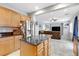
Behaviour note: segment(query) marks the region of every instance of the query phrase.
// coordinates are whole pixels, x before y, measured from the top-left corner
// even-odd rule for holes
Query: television
[[[60,27],[52,27],[52,31],[60,31]]]

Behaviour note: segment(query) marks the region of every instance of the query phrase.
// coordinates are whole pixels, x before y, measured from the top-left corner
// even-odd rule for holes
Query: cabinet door
[[[48,48],[49,50],[48,45],[47,43],[45,46],[44,44],[44,55],[47,56],[48,56]]]
[[[8,10],[8,13],[7,13],[8,15],[7,16],[8,16],[8,19],[7,22],[6,22],[8,26],[11,26],[12,25],[12,11],[10,11]],[[8,22],[8,23],[7,22]]]
[[[7,38],[8,39],[3,42],[4,50],[5,55],[9,54],[10,52],[10,40]]]
[[[44,44],[44,55],[47,56],[48,56],[49,51],[47,50],[49,50],[48,45],[48,40],[49,39],[45,40],[43,44]]]
[[[16,27],[20,27],[20,15],[18,14],[16,14]]]
[[[12,52],[16,49],[15,48],[14,36],[12,37],[10,37],[10,52]]]
[[[44,52],[43,48],[37,52],[37,56],[44,56]]]
[[[36,56],[37,52],[36,50],[36,46],[33,45],[23,41],[21,41],[21,56]]]
[[[37,47],[37,56],[44,56],[44,50],[43,47],[44,49],[43,43],[40,43]]]
[[[41,50],[43,47],[43,43],[40,43],[37,47],[37,51]]]
[[[6,9],[5,9],[1,7],[0,8],[0,26],[7,26],[8,20],[7,22],[8,18],[8,14],[7,16],[8,12]]]
[[[5,55],[5,50],[3,45],[5,44],[1,41],[0,42],[0,56]]]
[[[0,55],[8,55],[6,54],[10,53],[10,42],[7,37],[5,40],[4,37],[2,41],[0,41]]]
[[[20,48],[20,41],[21,37],[19,36],[15,36],[15,50],[16,50]]]
[[[12,26],[15,27],[19,27],[20,25],[20,15],[16,14],[18,13],[13,13],[12,11]]]
[[[29,20],[29,17],[21,15],[21,21]]]
[[[0,55],[6,55],[13,51],[14,47],[14,42],[13,37],[8,37],[6,38],[2,38],[0,41]]]

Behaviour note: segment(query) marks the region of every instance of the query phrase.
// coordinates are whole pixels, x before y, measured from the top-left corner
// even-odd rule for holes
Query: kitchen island
[[[25,40],[21,40],[21,56],[48,56],[50,54],[50,37],[45,36],[40,38],[39,37],[35,37],[34,39],[32,38],[32,41],[25,41]],[[27,38],[26,40],[28,40]],[[35,41],[34,41],[35,40]]]

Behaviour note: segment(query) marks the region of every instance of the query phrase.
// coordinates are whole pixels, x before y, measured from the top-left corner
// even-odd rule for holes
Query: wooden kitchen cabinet
[[[43,42],[41,43],[37,46],[37,56],[44,56],[44,49]]]
[[[14,47],[14,41],[12,37],[8,37],[4,38],[0,38],[0,53],[1,57],[2,55],[6,55],[13,51]]]
[[[14,36],[13,36],[11,37],[10,38],[10,52],[11,52],[15,51],[14,47],[15,49],[15,43]]]
[[[11,25],[13,27],[19,27],[20,25],[20,15],[16,13],[11,12],[13,13],[12,14]]]
[[[14,11],[0,6],[0,26],[4,26],[15,27],[20,27],[20,21],[24,21],[30,19],[30,17],[28,16],[22,15]]]
[[[0,55],[4,55],[8,54],[9,51],[10,53],[10,49],[9,45],[10,47],[9,40],[6,40],[9,38],[4,39],[3,37],[1,41],[0,39],[0,44],[1,42],[0,47]]]
[[[11,26],[11,20],[12,14],[10,13],[13,12],[8,9],[1,7],[0,8],[0,26]]]
[[[21,21],[25,21],[26,20],[26,16],[21,15]]]
[[[39,43],[41,44],[35,45],[34,45],[30,43],[23,41],[21,41],[21,56],[48,56],[49,54],[49,46],[48,42],[50,41],[46,40],[48,41],[44,40],[46,41]]]
[[[10,40],[7,38],[8,39],[3,42],[4,50],[5,55],[8,55],[6,54],[10,53],[11,49],[10,51]]]
[[[43,48],[41,49],[37,52],[37,56],[44,56],[44,49]]]
[[[7,49],[9,49],[8,46],[9,42],[2,38],[2,40],[0,40],[0,56],[4,55],[8,52],[6,51],[10,51]],[[6,48],[6,46],[7,46],[7,47]]]
[[[21,15],[20,14],[6,8],[0,7],[0,26],[4,26],[17,27],[20,25],[20,21],[21,17],[20,19]]]
[[[21,21],[30,20],[30,17],[18,14],[19,13],[12,13],[12,23],[11,23],[13,27],[20,27],[20,23]]]
[[[23,15],[21,15],[21,21],[30,20],[31,20],[31,17]]]
[[[14,16],[12,11],[10,10],[9,12],[9,9],[7,14],[9,14],[6,16],[9,16],[7,21],[8,21],[7,25],[10,27],[14,27],[12,26],[13,22],[13,18]]]
[[[22,36],[20,35],[16,36],[15,37],[15,50],[21,49],[20,48],[20,41],[22,38]]]
[[[23,56],[36,56],[36,47],[34,45],[30,45],[30,44],[25,42],[21,42],[20,55]]]
[[[0,7],[0,26],[9,26],[7,25],[8,23],[8,18],[9,18],[8,14],[8,10],[5,10],[5,8]]]
[[[49,48],[48,40],[46,40],[43,42],[44,46],[44,55],[46,56],[50,55],[48,54],[49,50],[48,52]]]
[[[37,51],[41,50],[43,47],[43,43],[39,43],[41,44],[37,45]]]

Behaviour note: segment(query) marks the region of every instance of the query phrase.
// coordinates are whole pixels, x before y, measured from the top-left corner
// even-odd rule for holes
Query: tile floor
[[[20,56],[20,50],[18,50],[14,52],[6,56]]]
[[[62,40],[51,39],[51,43],[52,41],[51,46],[51,50],[53,50],[51,55],[54,56],[72,56],[73,55],[72,51],[73,45],[72,47],[72,42],[70,42]]]

